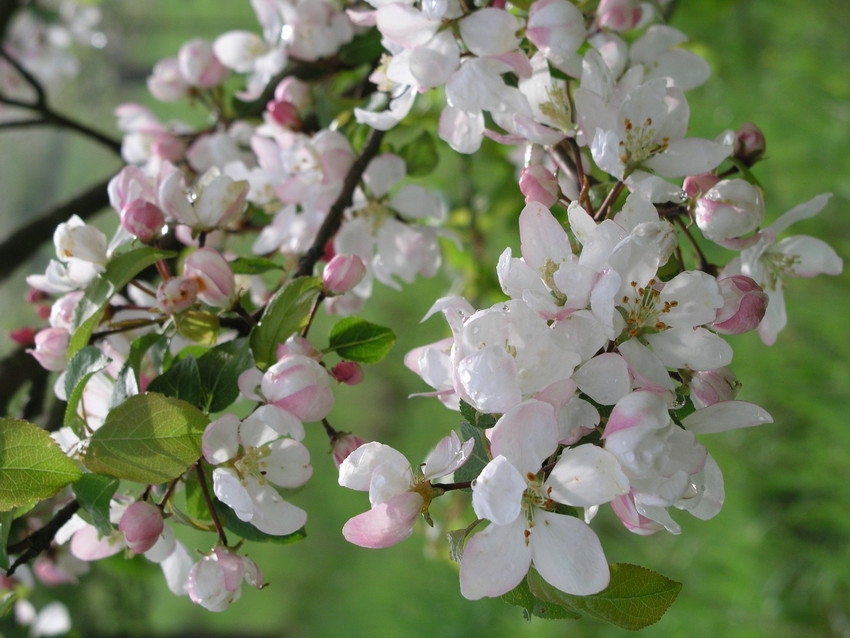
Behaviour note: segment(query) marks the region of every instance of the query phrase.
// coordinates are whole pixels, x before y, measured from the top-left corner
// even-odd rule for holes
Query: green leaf
[[[472,481],[478,477],[481,471],[490,461],[489,448],[489,444],[484,433],[484,430],[473,426],[465,421],[461,423],[461,437],[464,441],[472,437],[475,442],[471,457],[459,468],[454,472],[454,481],[459,482]]]
[[[221,344],[197,359],[197,366],[199,371],[202,395],[202,407],[209,413],[218,412],[225,409],[239,397],[238,378],[241,373],[253,366],[253,361],[247,338],[241,338]]]
[[[66,456],[48,433],[32,423],[23,420],[2,418],[0,422],[0,512],[54,496],[63,487],[78,480],[83,475],[74,462]]]
[[[534,616],[547,619],[579,619],[581,615],[567,608],[558,605],[550,601],[542,600],[533,595],[526,578],[515,588],[501,597],[504,602],[522,608],[527,620]]]
[[[184,481],[185,486],[184,493],[186,512],[192,518],[203,523],[207,523],[212,522],[212,518],[201,488],[199,483],[195,475],[190,473]],[[208,485],[212,485],[212,470],[208,464],[203,463],[203,465]]]
[[[272,298],[267,306],[259,323],[251,333],[250,344],[256,366],[262,370],[266,369],[276,361],[276,347],[293,334],[306,326],[314,303],[321,291],[321,280],[315,277],[299,277],[285,284]]]
[[[105,272],[99,275],[86,290],[75,311],[67,357],[72,358],[77,352],[87,345],[94,330],[98,325],[111,298],[118,293],[137,275],[144,269],[162,259],[173,257],[175,253],[150,247],[142,247],[116,257],[107,266]]]
[[[234,274],[256,275],[275,270],[284,270],[281,265],[268,258],[242,258],[241,257],[228,262]]]
[[[110,502],[121,481],[116,478],[99,474],[85,473],[73,486],[73,490],[79,504],[90,516],[94,525],[101,536],[107,536],[114,530],[109,518],[109,512]]]
[[[199,409],[181,400],[150,392],[132,397],[109,412],[103,425],[92,436],[83,461],[90,471],[145,484],[159,484],[180,477],[201,455],[201,438],[209,419]]]
[[[147,389],[151,392],[155,392],[185,401],[197,407],[203,407],[203,397],[201,377],[197,361],[193,356],[188,356],[173,363],[167,371],[152,380]]]
[[[330,331],[328,351],[334,351],[341,357],[346,360],[369,364],[377,363],[385,357],[395,342],[396,338],[392,330],[386,327],[380,326],[355,317],[346,317],[335,324]]]
[[[531,591],[542,600],[563,606],[578,612],[583,612],[622,628],[630,630],[638,630],[658,622],[675,600],[683,585],[648,569],[633,564],[617,563],[610,565],[611,577],[608,587],[600,593],[589,596],[576,596],[564,593],[547,583],[533,570],[529,571],[528,580]]]
[[[404,146],[398,151],[398,155],[402,157],[406,163],[407,175],[415,177],[420,177],[425,176],[433,172],[437,166],[439,161],[439,157],[433,135],[427,131],[423,131],[413,140]]]
[[[488,429],[494,426],[497,420],[496,415],[480,413],[469,404],[463,400],[460,400],[460,411],[462,416],[467,422],[475,427],[483,429]]]
[[[69,427],[78,422],[77,407],[82,397],[85,386],[92,375],[106,367],[112,361],[99,349],[92,346],[87,346],[76,353],[69,363],[65,378],[64,385],[67,401],[64,419],[64,425]]]
[[[371,64],[376,61],[379,60],[384,51],[381,41],[381,36],[377,29],[369,29],[346,44],[341,47],[336,57],[349,67],[355,67],[364,64]]]

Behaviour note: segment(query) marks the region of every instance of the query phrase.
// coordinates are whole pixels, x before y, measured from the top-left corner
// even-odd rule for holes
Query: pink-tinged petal
[[[572,449],[565,450],[552,471],[544,486],[546,495],[561,503],[578,507],[590,507],[608,502],[621,495],[628,493],[629,481],[613,454],[595,445],[585,444]]]
[[[752,427],[773,422],[771,415],[765,410],[756,404],[745,401],[732,400],[719,402],[698,410],[687,417],[682,422],[685,428],[695,433],[702,434],[716,433],[739,428]]]
[[[362,491],[369,491],[373,473],[378,467],[385,463],[395,468],[399,471],[409,470],[411,464],[401,453],[387,445],[373,441],[360,446],[343,461],[339,469],[339,485],[352,489]]]
[[[547,207],[538,202],[529,202],[520,213],[519,224],[522,258],[532,268],[539,270],[544,266],[547,260],[551,260],[557,265],[569,260],[572,256],[572,249],[566,232],[561,224],[556,220]]]
[[[265,400],[259,392],[263,376],[263,372],[256,368],[252,368],[245,371],[239,375],[237,383],[241,394],[246,398],[255,401],[263,401]]]
[[[342,532],[344,537],[350,542],[361,547],[379,549],[394,545],[408,538],[412,532],[413,526],[422,508],[423,500],[419,494],[407,491],[386,502],[379,505],[348,520],[343,527]]]
[[[126,545],[123,533],[114,530],[109,536],[102,537],[93,525],[87,525],[73,534],[70,543],[70,550],[73,556],[84,561],[96,561],[116,554],[124,549]]]
[[[664,365],[655,353],[650,350],[636,339],[631,339],[618,346],[619,351],[626,361],[635,380],[635,384],[639,389],[658,391],[674,391],[676,386]]]
[[[293,533],[300,529],[306,524],[307,514],[304,510],[285,501],[271,485],[257,483],[253,477],[248,477],[249,492],[253,503],[254,511],[249,523],[261,531],[271,535],[285,535]]]
[[[474,444],[474,439],[469,439],[462,443],[457,433],[453,432],[448,436],[443,438],[427,458],[422,468],[423,477],[427,479],[439,478],[452,473],[464,464],[470,457]]]
[[[539,510],[535,514],[534,525],[531,529],[530,543],[534,566],[545,580],[558,589],[570,594],[583,596],[598,593],[608,586],[610,575],[608,563],[597,536],[587,524],[576,518]]]
[[[549,403],[535,400],[526,400],[508,411],[499,419],[490,434],[492,455],[503,455],[523,476],[527,473],[536,474],[541,468],[542,462],[556,450],[559,437],[559,432],[553,406]]]
[[[513,524],[503,526],[492,524],[482,531],[474,535],[466,544],[460,563],[460,587],[462,595],[467,599],[475,600],[485,597],[497,597],[510,591],[520,583],[526,574],[531,563],[532,555],[524,534],[526,521],[519,516]]]
[[[498,525],[507,525],[515,521],[521,512],[522,496],[527,486],[527,482],[515,467],[503,456],[499,455],[487,464],[472,484],[473,494],[473,507],[476,515],[480,518],[489,520]]]
[[[665,528],[660,524],[651,519],[644,516],[637,511],[632,495],[625,495],[614,499],[611,503],[612,509],[625,527],[633,533],[644,536],[651,535]]]
[[[775,247],[768,250],[768,254],[775,253],[795,257],[788,268],[789,273],[794,276],[808,278],[821,274],[836,275],[841,274],[843,267],[843,262],[834,249],[825,242],[812,236],[798,235],[781,240]]]
[[[617,403],[608,420],[603,438],[608,438],[620,431],[635,428],[648,428],[652,429],[662,427],[669,422],[669,415],[667,411],[667,403],[663,394],[647,391],[638,391],[630,394]]]
[[[235,457],[239,448],[239,436],[240,420],[235,414],[225,414],[209,424],[206,428],[202,437],[202,453],[209,464],[217,465],[225,462]]]
[[[174,595],[181,596],[187,594],[188,580],[189,573],[193,564],[193,560],[185,546],[178,542],[173,552],[159,563],[163,573],[168,588]]]

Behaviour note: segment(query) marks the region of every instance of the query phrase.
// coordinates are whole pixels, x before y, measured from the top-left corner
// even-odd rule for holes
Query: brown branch
[[[75,499],[66,504],[47,524],[21,541],[7,547],[7,554],[21,554],[5,573],[7,577],[11,577],[19,566],[28,562],[50,548],[52,542],[57,532],[80,508],[79,502]]]
[[[0,243],[0,252],[3,256],[0,266],[0,281],[6,278],[44,243],[50,239],[59,224],[67,221],[70,216],[76,214],[82,219],[87,219],[109,205],[107,186],[111,177],[90,187],[85,191],[47,211],[32,221],[20,227]]]
[[[349,171],[344,181],[342,191],[330,209],[312,245],[301,258],[294,278],[311,275],[316,264],[323,255],[327,242],[332,239],[341,226],[343,213],[351,203],[354,191],[370,161],[374,158],[378,151],[384,132],[376,129],[372,129],[360,155],[355,161]]]

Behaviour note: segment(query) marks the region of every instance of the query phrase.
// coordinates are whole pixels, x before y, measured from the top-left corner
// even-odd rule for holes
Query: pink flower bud
[[[123,533],[128,548],[135,553],[140,554],[145,552],[152,548],[162,534],[164,526],[162,513],[158,507],[146,501],[137,501],[128,506],[121,517],[118,528]]]
[[[9,338],[20,346],[26,347],[35,345],[35,341],[36,329],[28,326],[9,331]]]
[[[600,26],[617,31],[627,31],[636,27],[640,21],[642,14],[641,4],[639,0],[601,0],[596,13],[598,22]]]
[[[355,450],[367,442],[363,439],[350,433],[337,432],[333,437],[331,443],[331,449],[334,461],[338,469],[344,460]]]
[[[181,74],[188,84],[195,87],[204,88],[210,88],[218,85],[225,79],[229,71],[218,59],[215,54],[211,43],[199,38],[186,43],[181,48],[178,54],[178,65]]]
[[[186,155],[187,147],[186,142],[176,136],[169,134],[160,134],[156,136],[151,144],[150,151],[152,155],[160,159],[170,162],[178,162]]]
[[[285,356],[267,370],[263,376],[261,383],[262,395],[271,403],[283,408],[303,421],[318,421],[327,416],[334,404],[334,398],[330,385],[330,377],[326,369],[313,359],[302,355],[293,354]]]
[[[199,287],[197,298],[204,303],[214,307],[226,309],[230,308],[235,301],[237,294],[234,274],[229,264],[219,252],[210,248],[200,248],[187,257],[184,266],[184,276],[197,279]]]
[[[162,282],[158,287],[156,296],[159,307],[169,315],[178,314],[188,309],[195,303],[200,289],[199,280],[194,277],[174,277]]]
[[[683,185],[683,189],[686,195],[691,198],[696,198],[707,192],[719,182],[721,179],[711,172],[691,176],[687,176],[684,180]]]
[[[330,295],[342,294],[349,291],[362,281],[366,273],[366,268],[362,259],[358,255],[344,254],[336,254],[325,267],[322,278],[325,292]]]
[[[560,195],[560,189],[556,177],[547,169],[543,166],[538,164],[533,164],[523,169],[520,175],[519,182],[520,191],[525,195],[526,204],[532,201],[537,202],[549,208],[556,203]]]
[[[266,110],[273,121],[277,124],[285,128],[298,131],[301,127],[301,121],[296,106],[290,102],[278,100],[274,100],[267,103]]]
[[[701,371],[693,373],[688,383],[691,399],[695,407],[699,409],[721,402],[733,400],[737,394],[741,384],[732,370],[726,367],[722,367],[709,371]]]
[[[159,238],[165,225],[165,216],[159,207],[143,199],[136,199],[129,203],[121,212],[121,224],[123,228],[138,238],[141,242],[148,244]]]
[[[168,58],[162,60],[155,65],[151,74],[147,79],[147,87],[151,94],[158,100],[165,102],[177,102],[188,94],[189,87],[180,70],[177,58]]]
[[[735,275],[730,277],[719,279],[718,284],[724,300],[724,305],[718,309],[716,319],[709,325],[716,331],[723,334],[740,334],[755,329],[761,322],[765,314],[769,297],[754,280],[744,275]]]
[[[764,202],[759,188],[742,179],[722,180],[697,200],[695,211],[696,222],[705,237],[718,243],[742,236],[758,228],[765,216]]]
[[[26,351],[34,356],[42,367],[51,371],[63,371],[67,365],[67,352],[70,336],[69,331],[63,328],[49,328],[40,331],[34,336],[35,348]]]
[[[277,86],[274,93],[274,100],[291,103],[299,112],[305,110],[311,106],[312,102],[310,85],[292,76],[286,76]]]
[[[50,308],[49,316],[50,326],[54,328],[64,328],[70,331],[72,328],[74,315],[79,304],[83,296],[83,291],[76,291],[66,294],[55,300],[53,304]]]
[[[362,368],[358,363],[350,361],[341,361],[332,368],[331,374],[337,381],[349,385],[356,385],[362,382],[364,375]]]
[[[739,129],[736,133],[734,148],[734,157],[739,160],[747,166],[751,166],[763,158],[766,150],[766,141],[763,133],[754,123],[746,122]]]

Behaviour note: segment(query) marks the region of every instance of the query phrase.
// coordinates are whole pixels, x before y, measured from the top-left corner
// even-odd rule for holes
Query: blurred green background
[[[679,598],[667,615],[643,633],[650,636],[809,637],[850,635],[850,431],[847,414],[850,368],[848,276],[791,281],[788,286],[789,324],[774,348],[763,347],[754,334],[733,338],[734,368],[744,385],[740,398],[757,402],[773,414],[776,424],[703,438],[725,473],[727,500],[721,515],[705,523],[678,512],[683,534],[641,537],[628,534],[607,511],[594,522],[610,560],[638,563],[685,583]],[[520,611],[497,600],[467,602],[459,594],[455,567],[445,559],[441,533],[418,526],[414,539],[380,553],[347,545],[338,531],[347,518],[367,507],[366,495],[339,489],[323,432],[308,432],[316,473],[311,483],[292,500],[309,511],[308,539],[294,546],[252,546],[248,553],[261,564],[270,586],[262,591],[243,589],[243,599],[222,614],[212,614],[168,593],[157,568],[142,560],[97,563],[79,585],[39,593],[37,605],[57,597],[68,603],[80,636],[346,636],[351,637],[441,636],[617,637],[629,633],[594,621],[524,621]],[[690,36],[693,47],[710,61],[714,77],[689,95],[692,135],[710,137],[751,119],[766,133],[769,159],[755,170],[766,190],[769,221],[822,191],[835,193],[825,212],[792,230],[828,239],[845,260],[850,254],[847,216],[850,193],[850,4],[825,0],[708,0],[680,3],[673,22]],[[155,104],[141,88],[150,66],[193,36],[212,38],[230,28],[256,29],[248,2],[204,0],[107,0],[103,4],[108,49],[87,54],[79,81],[55,93],[54,104],[84,121],[115,134],[111,109],[127,100],[146,102],[165,118],[181,113],[173,106]],[[355,389],[341,388],[331,420],[335,427],[392,444],[416,461],[460,419],[433,399],[406,399],[424,385],[399,365],[404,351],[446,335],[441,318],[418,324],[433,299],[451,289],[450,273],[404,293],[381,289],[365,317],[402,327],[392,359],[368,370],[366,383]],[[72,134],[32,130],[0,133],[0,236],[40,211],[121,167],[109,154]],[[454,203],[478,211],[522,209],[510,186],[510,172],[482,174],[454,158],[451,173],[466,181],[444,184]],[[3,331],[34,321],[22,301],[24,274],[42,268],[50,252],[46,250],[36,263],[23,266],[1,287]],[[480,256],[488,278],[502,247],[497,240],[483,246]],[[511,220],[490,221],[481,214],[482,227],[501,235]],[[192,548],[207,549],[208,539],[186,538]],[[0,621],[0,634],[9,631],[8,621]]]

